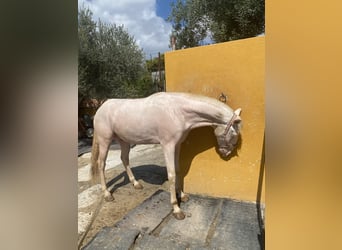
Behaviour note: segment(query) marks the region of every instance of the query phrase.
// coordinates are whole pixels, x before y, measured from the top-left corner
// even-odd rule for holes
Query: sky
[[[84,6],[87,7],[93,12],[93,17],[94,21],[100,20],[107,23],[114,23],[117,25],[123,25],[128,33],[133,36],[138,46],[142,48],[147,58],[156,57],[159,52],[163,53],[170,50],[169,45],[169,37],[172,28],[170,23],[165,21],[171,10],[170,3],[176,0],[78,0],[78,7]]]

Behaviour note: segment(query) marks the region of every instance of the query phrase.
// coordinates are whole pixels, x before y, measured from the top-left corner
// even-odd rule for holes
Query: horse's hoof
[[[134,185],[133,185],[135,189],[143,189],[143,185],[139,183],[138,183]]]
[[[112,195],[108,195],[104,197],[105,201],[109,202],[114,201],[114,197]]]
[[[189,195],[185,194],[184,194],[182,198],[181,196],[181,201],[184,202],[190,201],[189,200]]]
[[[181,212],[173,213],[173,216],[178,220],[183,220],[185,217],[185,215],[183,211],[179,211]]]

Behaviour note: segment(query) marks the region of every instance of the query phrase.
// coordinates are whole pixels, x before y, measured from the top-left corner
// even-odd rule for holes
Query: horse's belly
[[[115,136],[118,137],[124,141],[135,144],[158,144],[160,143],[158,135],[151,131],[138,129],[136,130],[124,129],[120,131],[116,131]]]
[[[133,143],[138,144],[157,144],[161,143],[157,140],[150,139],[146,139],[144,140],[138,140],[133,142]]]
[[[154,138],[135,137],[125,136],[117,136],[121,139],[132,144],[158,144],[160,143],[158,139]]]

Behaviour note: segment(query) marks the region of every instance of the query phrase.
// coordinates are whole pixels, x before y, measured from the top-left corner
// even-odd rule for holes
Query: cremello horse
[[[188,196],[183,191],[179,184],[178,176],[179,168],[179,156],[181,144],[188,134],[190,130],[199,127],[208,126],[212,126],[217,139],[219,152],[223,157],[227,157],[235,148],[238,142],[240,125],[241,121],[240,115],[241,109],[233,110],[225,104],[215,99],[203,96],[183,93],[157,93],[146,98],[138,99],[109,99],[98,109],[94,118],[94,133],[91,164],[91,171],[93,179],[100,174],[101,185],[104,193],[105,200],[110,201],[114,199],[107,188],[104,174],[105,170],[105,164],[109,147],[113,139],[117,140],[121,147],[121,159],[130,180],[134,187],[138,189],[143,188],[141,184],[136,180],[129,166],[129,158],[130,144],[161,144],[164,153],[170,187],[171,201],[174,216],[178,219],[184,219],[185,215],[178,205],[177,195],[184,201],[188,200]]]

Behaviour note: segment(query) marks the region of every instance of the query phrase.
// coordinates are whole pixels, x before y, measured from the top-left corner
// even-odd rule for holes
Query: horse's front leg
[[[181,144],[177,144],[175,150],[175,162],[176,180],[176,193],[180,198],[182,202],[187,202],[189,199],[189,195],[183,192],[183,186],[184,178],[185,177],[181,176],[180,170],[180,166],[179,161]]]
[[[184,213],[180,208],[178,204],[178,202],[176,194],[176,183],[175,162],[175,153],[176,153],[175,149],[175,145],[167,145],[165,146],[164,147],[164,152],[167,169],[170,188],[171,204],[173,207],[173,214],[176,219],[181,220],[185,218],[185,214]]]

